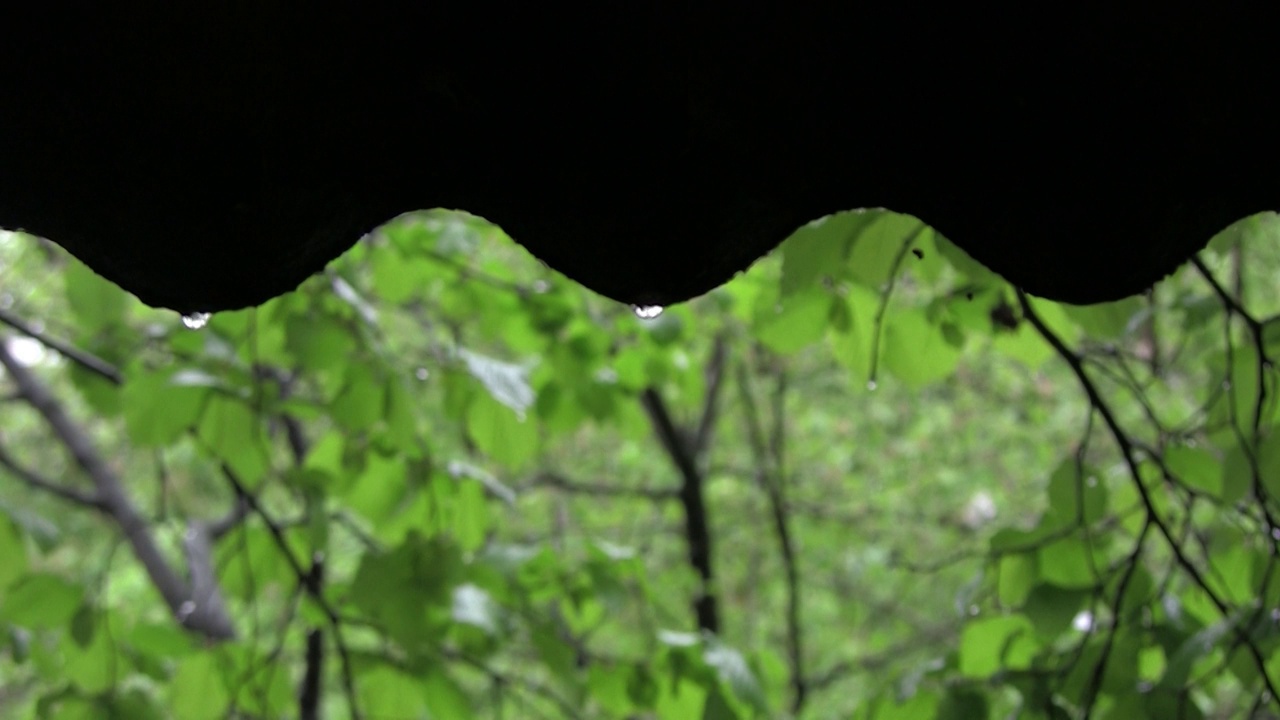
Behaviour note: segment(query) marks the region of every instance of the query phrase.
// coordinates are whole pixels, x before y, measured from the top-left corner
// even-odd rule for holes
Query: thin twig
[[[1178,540],[1166,522],[1160,515],[1148,488],[1142,479],[1132,442],[1117,420],[1109,405],[1101,396],[1096,386],[1085,370],[1080,356],[1069,348],[1044,322],[1034,310],[1025,292],[1018,290],[1017,295],[1024,316],[1068,365],[1079,381],[1092,407],[1101,415],[1120,451],[1136,489],[1150,520],[1167,544],[1177,563],[1206,596],[1225,619],[1231,616],[1231,608],[1205,580],[1200,572],[1187,556]],[[1265,659],[1254,643],[1243,639],[1256,664],[1268,692],[1274,697],[1280,697],[1276,687],[1268,673]],[[1244,631],[1237,627],[1234,632],[1241,637]]]
[[[873,383],[877,380],[880,346],[883,327],[883,321],[896,285],[901,266],[912,245],[922,232],[928,227],[923,221],[909,234],[905,237],[895,256],[891,266],[886,288],[882,293],[873,324],[873,331],[869,375],[868,382]]]
[[[119,370],[104,360],[92,354],[77,348],[65,342],[49,336],[21,318],[6,310],[0,309],[0,322],[39,342],[47,348],[116,385],[123,384],[123,377]]]
[[[224,463],[221,467],[222,472],[238,498],[242,499],[254,513],[262,520],[278,549],[290,567],[298,584],[316,604],[329,623],[339,657],[344,690],[348,696],[352,720],[358,720],[362,717],[357,704],[351,656],[342,634],[342,618],[324,595],[311,570],[305,569],[290,547],[280,524],[265,511],[254,494],[250,493],[232,469]]]

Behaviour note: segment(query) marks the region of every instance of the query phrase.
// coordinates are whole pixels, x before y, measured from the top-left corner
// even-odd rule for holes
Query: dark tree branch
[[[46,347],[95,374],[99,375],[113,384],[122,384],[123,378],[119,370],[102,359],[55,338],[49,336],[21,318],[6,310],[0,309],[0,322],[39,342]]]
[[[312,628],[307,634],[304,673],[299,690],[299,717],[303,720],[317,720],[322,717],[321,704],[323,693],[324,637],[320,628]],[[308,583],[318,592],[322,588],[324,580],[324,567],[323,558],[317,557],[313,561]]]
[[[1231,608],[1205,580],[1203,575],[1187,555],[1168,523],[1160,514],[1140,472],[1133,442],[1121,426],[1111,409],[1086,371],[1081,356],[1069,348],[1044,322],[1033,309],[1026,293],[1018,289],[1017,296],[1024,316],[1067,364],[1077,378],[1092,407],[1103,419],[1121,453],[1137,492],[1150,521],[1169,547],[1177,564],[1205,594],[1224,619],[1231,617]],[[1256,665],[1267,691],[1274,697],[1280,697],[1275,684],[1268,673],[1265,656],[1238,625],[1234,633],[1247,649]]]
[[[231,639],[235,634],[234,625],[226,613],[216,586],[204,579],[214,577],[213,567],[190,567],[193,582],[186,581],[170,564],[159,547],[146,520],[129,498],[119,477],[93,445],[88,435],[68,415],[49,389],[29,370],[13,358],[4,344],[0,342],[0,361],[20,394],[38,412],[94,485],[101,510],[115,521],[175,618],[187,629],[215,640]],[[209,558],[187,552],[192,560]],[[204,534],[192,526],[197,540]],[[201,596],[194,591],[199,583]]]
[[[678,497],[684,510],[685,530],[690,564],[701,578],[703,586],[693,604],[698,627],[706,632],[719,633],[719,618],[713,582],[714,578],[712,543],[703,489],[704,478],[698,467],[697,459],[681,428],[676,425],[656,389],[648,388],[641,395],[641,402],[649,417],[652,426],[661,444],[682,478]]]
[[[312,569],[307,569],[292,551],[281,525],[261,505],[256,496],[249,492],[234,471],[224,463],[221,467],[222,473],[239,499],[256,515],[261,519],[278,550],[291,568],[299,587],[303,589],[324,615],[330,626],[339,659],[344,690],[347,695],[353,720],[359,720],[362,716],[358,706],[351,655],[342,633],[342,618],[323,592],[321,572],[316,568],[321,568],[322,557],[313,558]]]
[[[695,457],[702,457],[709,448],[718,417],[719,397],[722,386],[727,346],[724,334],[715,336],[710,357],[705,370],[706,386],[704,405],[694,437],[691,449]]]

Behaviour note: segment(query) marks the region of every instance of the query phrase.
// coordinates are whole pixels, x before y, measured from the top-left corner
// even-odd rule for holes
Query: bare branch
[[[694,437],[692,451],[696,457],[703,455],[708,449],[718,416],[719,396],[723,382],[724,368],[727,351],[727,345],[724,334],[715,336],[710,357],[705,371],[706,383],[706,393],[704,405]]]
[[[641,402],[648,415],[656,435],[682,478],[678,497],[684,510],[685,530],[690,564],[700,576],[703,586],[700,594],[694,601],[694,609],[699,629],[719,633],[718,609],[714,592],[712,541],[703,490],[704,478],[698,467],[697,459],[683,429],[676,425],[657,390],[649,387],[641,395]]]
[[[146,520],[129,498],[119,477],[93,445],[88,435],[68,415],[49,389],[27,368],[13,358],[4,344],[0,342],[0,361],[20,394],[40,415],[93,483],[101,510],[112,518],[119,527],[156,588],[161,594],[173,615],[184,627],[214,640],[230,639],[235,636],[234,626],[222,605],[216,586],[205,580],[213,576],[212,567],[192,567],[192,575],[202,583],[202,596],[197,597],[194,591],[195,582],[189,583],[170,564],[160,549]],[[194,527],[197,542],[201,533]]]
[[[100,358],[55,338],[50,337],[23,319],[5,309],[0,309],[0,322],[39,342],[46,347],[86,369],[117,385],[122,384],[123,378],[118,369]]]

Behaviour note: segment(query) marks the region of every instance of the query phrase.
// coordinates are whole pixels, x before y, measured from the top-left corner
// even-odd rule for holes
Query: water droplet
[[[179,620],[184,620],[193,614],[196,610],[196,604],[190,600],[182,602],[177,612]]]
[[[550,287],[549,283],[540,279],[533,282],[533,291],[538,294],[543,294],[549,291]]]
[[[654,319],[661,315],[664,309],[661,305],[632,305],[633,311],[638,318],[645,319]]]
[[[185,327],[195,330],[203,328],[209,321],[211,314],[206,312],[194,312],[196,313],[184,314],[182,317],[182,321]]]
[[[1280,541],[1280,527],[1273,527],[1270,532],[1271,537],[1275,540]]]
[[[1086,485],[1089,487],[1096,487],[1098,483],[1098,480],[1096,476],[1089,476],[1086,480]]]
[[[1224,380],[1221,386],[1223,390],[1230,390],[1232,386],[1231,382],[1228,380]]]
[[[876,380],[872,379],[868,381],[866,386],[868,391],[874,391],[877,389],[878,385]]]
[[[970,616],[977,616],[980,612],[980,608],[976,605],[970,605],[968,608],[968,612]]]
[[[424,367],[420,367],[415,370],[415,376],[418,380],[423,381],[427,380],[429,376],[429,371]]]

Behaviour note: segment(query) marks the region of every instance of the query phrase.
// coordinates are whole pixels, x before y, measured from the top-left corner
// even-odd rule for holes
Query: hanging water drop
[[[877,380],[871,379],[867,383],[867,391],[874,391],[878,388]]]
[[[182,315],[182,321],[184,326],[190,329],[197,330],[203,328],[209,321],[211,314],[206,312],[195,312]]]
[[[661,315],[664,309],[661,305],[633,305],[632,308],[637,317],[643,319],[653,319]]]

